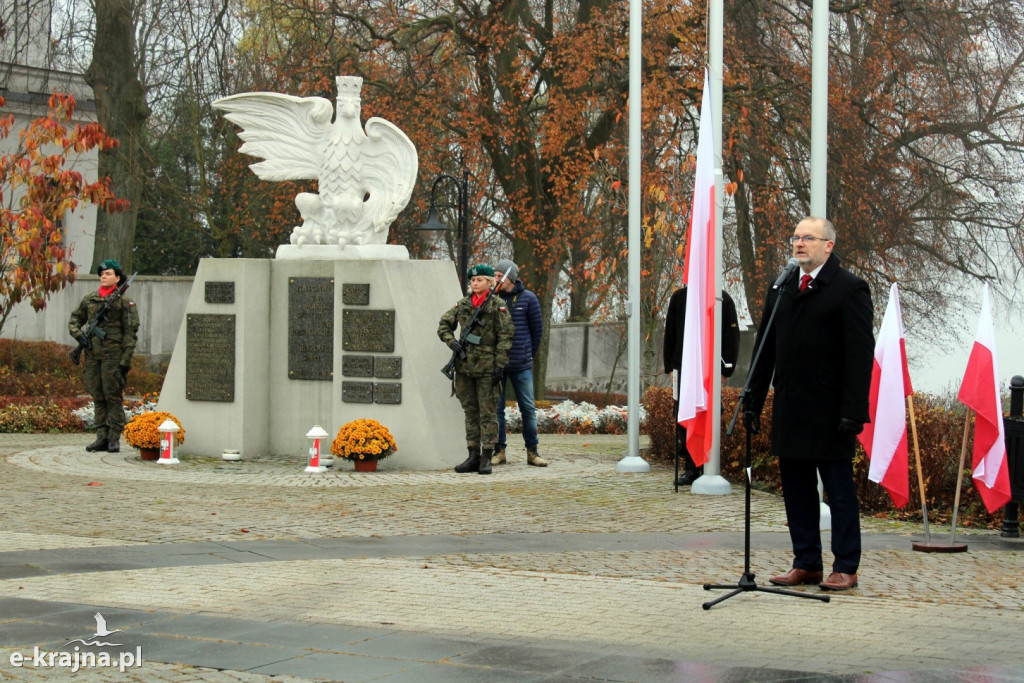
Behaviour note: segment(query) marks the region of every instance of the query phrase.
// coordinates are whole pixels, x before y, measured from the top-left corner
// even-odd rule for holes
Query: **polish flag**
[[[982,307],[977,336],[970,355],[958,396],[959,400],[975,412],[975,429],[973,445],[972,478],[986,508],[991,513],[1008,503],[1011,497],[1001,401],[999,392],[994,332],[987,282],[983,289]]]
[[[870,396],[870,421],[858,437],[870,460],[868,478],[886,488],[895,506],[899,508],[909,503],[908,445],[906,415],[906,398],[913,393],[907,364],[901,312],[897,285],[893,282],[875,349]]]
[[[712,111],[709,80],[706,70],[702,98],[695,173],[695,183],[686,257],[684,282],[687,286],[684,335],[680,374],[681,378],[677,422],[687,430],[687,451],[699,467],[708,461],[713,437],[713,412],[710,403],[716,366],[714,362],[714,312],[716,291],[714,267],[715,241],[715,191]]]

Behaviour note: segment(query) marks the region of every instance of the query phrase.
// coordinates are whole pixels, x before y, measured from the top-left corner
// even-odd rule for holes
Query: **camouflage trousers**
[[[498,438],[498,426],[496,410],[500,387],[492,385],[492,378],[490,374],[481,377],[462,373],[456,373],[455,382],[455,391],[464,411],[467,447],[481,446],[492,449]]]
[[[85,361],[84,376],[84,386],[93,399],[96,430],[98,437],[105,434],[109,437],[120,436],[124,429],[126,421],[124,409],[123,392],[125,381],[122,374],[118,358],[108,359],[98,359],[87,352]]]

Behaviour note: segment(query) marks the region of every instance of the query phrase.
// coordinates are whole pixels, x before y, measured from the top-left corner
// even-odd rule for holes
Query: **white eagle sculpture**
[[[225,118],[240,127],[241,152],[264,160],[249,166],[260,179],[272,181],[319,179],[319,194],[303,192],[296,196],[295,203],[304,221],[292,231],[290,242],[296,246],[322,244],[344,246],[385,243],[390,225],[410,200],[418,169],[417,149],[403,131],[387,120],[377,117],[370,118],[363,129],[360,122],[362,77],[337,76],[337,114],[332,124],[334,108],[329,100],[319,97],[300,97],[268,92],[243,93],[215,100],[213,106],[225,112]]]

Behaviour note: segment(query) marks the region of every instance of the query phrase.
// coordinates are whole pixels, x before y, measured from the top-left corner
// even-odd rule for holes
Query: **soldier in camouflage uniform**
[[[123,404],[123,392],[135,347],[140,320],[135,303],[123,294],[107,313],[106,320],[98,326],[106,333],[102,340],[97,336],[91,337],[91,347],[84,352],[84,385],[94,402],[96,430],[96,440],[85,448],[88,452],[98,451],[119,452],[119,441],[125,425],[125,416]],[[118,262],[108,258],[97,267],[100,283],[99,291],[87,294],[71,315],[68,327],[70,334],[81,343],[84,339],[82,329],[96,314],[104,302],[104,298],[113,293],[125,277]]]
[[[480,474],[491,474],[491,459],[497,438],[497,422],[496,407],[504,370],[512,344],[514,329],[511,317],[503,300],[489,292],[494,282],[494,269],[487,265],[476,265],[467,271],[471,294],[463,298],[441,318],[438,329],[438,337],[458,355],[455,366],[455,392],[464,410],[468,451],[468,458],[454,469],[460,473],[476,471]],[[463,334],[476,309],[483,307],[464,344],[460,344],[455,335],[456,326]]]

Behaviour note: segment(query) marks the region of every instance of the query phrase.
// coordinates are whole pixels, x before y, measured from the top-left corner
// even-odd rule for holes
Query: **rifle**
[[[488,291],[487,296],[484,301],[475,311],[473,315],[463,328],[461,336],[458,341],[461,348],[460,351],[454,351],[450,360],[440,371],[450,380],[454,380],[455,375],[454,370],[455,363],[458,358],[466,359],[465,345],[468,343],[480,344],[480,336],[472,334],[472,330],[478,321],[479,316],[491,295],[495,293],[507,276],[507,274],[503,274]]]
[[[130,285],[137,272],[121,284],[108,296],[104,299],[104,303],[97,312],[83,327],[80,333],[76,338],[78,345],[69,355],[74,364],[78,365],[83,351],[87,349],[92,350],[92,336],[101,340],[106,337],[106,333],[99,325],[106,322],[108,313],[112,305],[118,301]]]

